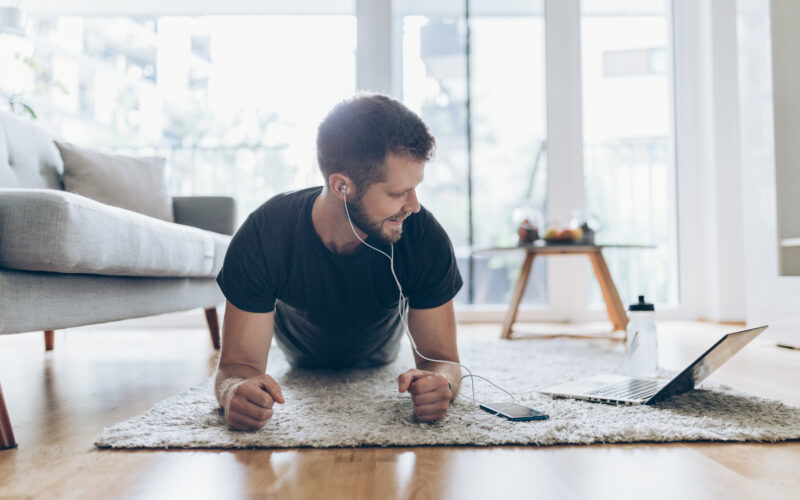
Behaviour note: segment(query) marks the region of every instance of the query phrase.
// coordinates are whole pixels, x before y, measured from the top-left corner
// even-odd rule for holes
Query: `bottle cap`
[[[630,304],[629,311],[654,311],[655,309],[653,304],[645,302],[645,298],[644,295],[638,295],[638,303]]]

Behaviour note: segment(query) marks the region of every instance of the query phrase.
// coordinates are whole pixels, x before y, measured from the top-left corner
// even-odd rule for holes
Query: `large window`
[[[473,249],[514,245],[517,232],[513,215],[518,206],[526,205],[546,216],[546,119],[544,23],[542,2],[529,2],[523,7],[512,10],[485,2],[474,2],[468,26],[463,2],[448,2],[426,5],[411,1],[397,1],[395,5],[395,24],[402,35],[402,97],[405,103],[418,112],[431,127],[438,143],[436,159],[426,171],[426,179],[420,189],[421,202],[433,212],[449,232],[459,257],[459,265],[466,284],[457,298],[458,302],[478,304],[503,304],[508,302],[521,262],[521,255],[472,253]],[[534,267],[532,282],[523,300],[526,304],[547,304],[546,269],[541,260]]]
[[[79,17],[35,18],[28,38],[10,37],[2,45],[2,57],[13,64],[13,70],[0,73],[0,88],[8,95],[23,95],[40,120],[64,139],[83,145],[114,149],[122,153],[155,154],[167,157],[170,191],[175,194],[227,194],[237,198],[240,220],[275,193],[321,183],[314,148],[317,125],[334,103],[355,93],[356,24],[354,15],[221,16],[132,18],[128,17]]]
[[[167,156],[170,188],[174,194],[223,194],[237,197],[240,220],[275,193],[322,183],[313,147],[318,123],[336,102],[378,82],[422,116],[437,138],[437,151],[419,190],[420,201],[439,219],[453,242],[465,285],[455,302],[479,311],[504,311],[522,262],[522,253],[479,253],[474,250],[516,244],[516,216],[523,210],[541,217],[540,223],[567,224],[572,207],[594,215],[599,222],[598,242],[653,244],[653,249],[608,249],[605,254],[623,302],[641,293],[661,305],[679,305],[671,0],[532,0],[524,2],[471,1],[367,0],[328,2],[305,0],[292,4],[254,4],[238,1],[212,6],[219,15],[202,15],[186,0],[169,0],[165,11],[192,15],[115,15],[102,11],[84,16],[33,13],[26,37],[0,34],[0,94],[6,102],[25,102],[45,126],[70,142],[132,153]],[[567,319],[597,318],[603,301],[589,266],[580,261],[567,273],[544,258],[536,259],[523,304],[532,318]],[[391,63],[384,68],[358,62],[375,61],[375,53]],[[263,9],[255,15],[234,15],[252,8]],[[358,30],[363,22],[383,29]],[[96,3],[94,9],[114,8]]]
[[[635,1],[582,0],[581,37],[583,92],[584,182],[586,209],[600,220],[598,239],[613,243],[656,244],[656,249],[608,249],[604,253],[623,302],[642,294],[660,304],[677,305],[678,299],[677,218],[672,108],[672,59],[669,2],[663,0]],[[590,279],[589,306],[602,307],[602,296],[595,280]]]

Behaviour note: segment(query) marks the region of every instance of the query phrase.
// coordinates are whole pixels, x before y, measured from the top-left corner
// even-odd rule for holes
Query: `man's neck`
[[[334,196],[326,187],[314,202],[312,209],[312,220],[314,229],[326,247],[333,253],[344,255],[355,253],[362,244],[356,237],[346,215],[343,201]],[[360,238],[366,239],[367,235],[357,228]]]

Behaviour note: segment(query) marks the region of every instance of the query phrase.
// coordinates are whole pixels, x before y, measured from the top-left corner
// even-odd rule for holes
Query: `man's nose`
[[[420,206],[417,197],[415,188],[408,192],[408,194],[403,207],[404,212],[418,213],[420,210]]]

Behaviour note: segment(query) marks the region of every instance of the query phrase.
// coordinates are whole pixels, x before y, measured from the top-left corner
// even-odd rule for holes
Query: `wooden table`
[[[513,332],[513,326],[516,320],[518,310],[528,282],[534,259],[537,255],[573,255],[580,254],[588,256],[591,263],[605,302],[608,315],[613,327],[611,334],[604,334],[599,337],[621,340],[626,339],[624,334],[628,320],[627,313],[612,279],[602,252],[603,248],[657,248],[652,245],[605,245],[565,243],[557,244],[547,244],[540,241],[534,244],[512,247],[497,247],[477,250],[473,253],[484,253],[525,250],[526,255],[521,268],[520,273],[515,285],[511,301],[501,332],[501,339],[510,339]],[[599,335],[568,335],[572,337],[586,337],[597,338]],[[612,335],[617,331],[623,331],[622,337]],[[545,335],[551,337],[560,335]]]

